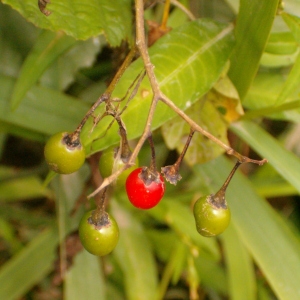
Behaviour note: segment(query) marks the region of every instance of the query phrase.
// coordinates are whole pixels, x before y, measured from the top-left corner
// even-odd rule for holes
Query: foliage
[[[120,231],[119,243],[112,253],[100,259],[82,249],[77,232],[79,221],[86,210],[94,208],[95,202],[86,198],[97,186],[99,152],[120,142],[119,126],[111,116],[105,116],[96,124],[94,120],[105,112],[105,104],[100,105],[84,125],[81,136],[88,158],[84,166],[75,174],[54,176],[49,171],[43,157],[43,147],[48,137],[60,131],[74,131],[92,105],[105,90],[124,58],[124,54],[133,44],[134,4],[128,0],[74,1],[70,4],[60,0],[47,4],[50,15],[45,17],[39,10],[36,1],[3,0],[0,4],[0,215],[0,299],[58,299],[198,299],[257,299],[300,299],[299,192],[300,149],[299,145],[300,101],[299,75],[300,53],[300,3],[295,0],[280,1],[240,0],[201,1],[201,9],[197,10],[197,1],[179,1],[200,18],[192,21],[178,6],[172,6],[167,25],[172,28],[148,49],[160,90],[181,110],[225,144],[250,157],[267,158],[269,163],[262,166],[243,164],[230,183],[225,196],[231,211],[231,222],[227,230],[218,237],[206,238],[199,235],[196,229],[192,208],[196,200],[219,189],[232,168],[234,162],[224,154],[224,149],[199,133],[195,133],[180,169],[182,179],[175,187],[166,182],[166,195],[154,209],[140,210],[130,205],[124,188],[109,192],[109,212],[117,221]],[[112,97],[119,108],[132,148],[143,133],[152,97],[151,85],[146,75],[137,87],[144,70],[142,58],[137,58],[125,71],[113,91]],[[155,111],[152,127],[158,168],[174,162],[183,148],[191,127],[164,103],[159,102]],[[145,2],[145,19],[161,23],[164,4],[149,5]],[[139,153],[140,166],[149,165],[151,153],[146,143]],[[152,34],[148,23],[147,32]]]

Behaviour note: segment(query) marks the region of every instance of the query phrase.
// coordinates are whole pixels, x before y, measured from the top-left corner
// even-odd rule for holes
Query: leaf
[[[40,83],[45,86],[54,89],[62,91],[66,89],[75,79],[75,77],[79,69],[84,68],[90,67],[94,62],[98,53],[104,45],[104,39],[99,37],[95,37],[84,41],[77,41],[72,48],[68,51],[62,54],[49,66],[40,79]]]
[[[22,66],[22,68],[13,90],[11,101],[11,106],[12,110],[16,109],[28,91],[36,82],[49,65],[63,53],[76,43],[75,39],[67,36],[60,32],[55,34],[44,30],[38,38],[37,41]]]
[[[49,228],[43,232],[37,237],[34,239],[25,247],[0,268],[0,299],[12,300],[21,298],[29,289],[40,281],[47,274],[51,271],[53,262],[55,258],[55,249],[58,243],[58,232],[53,228]]]
[[[222,76],[217,82],[214,86],[213,90],[217,91],[216,92],[216,96],[212,98],[212,102],[216,108],[220,111],[227,122],[230,123],[240,118],[244,113],[243,108],[240,101],[239,95],[236,89],[232,83],[228,76]]]
[[[195,263],[198,274],[202,285],[209,290],[211,289],[225,296],[228,295],[228,278],[226,275],[224,268],[220,263],[202,256],[201,255],[195,258]]]
[[[300,245],[299,238],[292,232],[290,228],[277,214],[266,201],[257,195],[251,186],[250,182],[238,171],[235,175],[228,188],[226,198],[232,213],[232,221],[238,233],[239,238],[247,248],[251,254],[279,299],[288,299],[295,300],[299,299],[300,295],[299,280],[300,282]],[[210,186],[212,192],[220,188],[233,166],[233,164],[228,162],[224,157],[219,157],[218,159],[200,166],[195,167],[196,176],[198,176],[198,180],[202,180]],[[257,135],[257,140],[264,144],[269,143],[262,137]],[[273,146],[272,151],[277,151]],[[281,158],[284,158],[281,152]]]
[[[298,46],[291,32],[287,31],[285,32],[272,32],[268,40],[265,50],[265,52],[273,54],[285,55],[286,54],[292,54],[296,52],[298,48]],[[282,17],[284,14],[283,12]]]
[[[289,120],[295,122],[299,122],[300,120],[299,98],[298,94],[300,90],[299,84],[297,89],[291,94],[290,93],[285,103],[279,106],[275,106],[277,98],[281,91],[284,85],[285,79],[283,75],[276,72],[271,72],[269,73],[262,73],[257,75],[249,92],[245,98],[243,104],[248,110],[244,117],[247,118],[253,118],[261,116],[266,116],[270,118],[280,119],[285,120]]]
[[[220,76],[229,56],[233,44],[232,27],[226,26],[207,20],[198,20],[196,21],[187,23],[174,29],[168,34],[159,39],[149,50],[152,62],[155,67],[155,71],[161,90],[180,108],[184,110],[188,108],[213,86]],[[137,94],[123,114],[122,118],[127,128],[129,139],[135,138],[141,135],[145,124],[152,95],[150,85],[148,80],[144,79]],[[90,119],[83,129],[82,138],[88,152],[92,153],[105,148],[112,144],[116,144],[119,139],[118,133],[118,128],[115,124],[107,133],[106,131],[112,118],[104,118],[91,134],[90,132],[94,122]],[[139,59],[132,64],[126,71],[113,93],[113,97],[121,99],[124,96],[136,77],[143,69],[142,61]],[[157,107],[152,125],[152,129],[157,128],[170,119],[175,116],[175,113],[163,104],[159,103]],[[101,113],[101,108],[96,112]]]
[[[290,184],[279,175],[273,167],[269,163],[262,166],[251,176],[249,178],[255,189],[258,194],[266,198],[276,197],[281,197],[288,196],[297,195],[297,190]]]
[[[155,262],[149,241],[140,222],[130,213],[114,202],[112,205],[112,213],[118,223],[120,230],[120,236],[118,244],[113,253],[123,272],[124,284],[126,292],[126,299],[131,300],[139,299],[140,300],[151,300],[155,299],[157,287],[157,272]]]
[[[67,34],[77,39],[87,39],[96,36],[100,34],[104,34],[111,46],[116,46],[120,45],[121,41],[130,38],[132,29],[131,24],[132,19],[131,6],[131,1],[127,0],[114,0],[116,1],[104,0],[98,1],[96,0],[84,1],[76,0],[70,2],[66,2],[62,0],[54,1],[47,5],[47,10],[51,11],[51,15],[47,17],[40,12],[38,8],[38,3],[30,0],[5,0],[2,2],[10,5],[29,21],[37,26],[45,29],[49,29],[53,31],[63,31]]]
[[[276,105],[279,105],[286,102],[286,99],[292,94],[299,89],[300,69],[300,55],[299,53],[294,64],[284,84],[280,93],[277,98]]]
[[[3,239],[8,246],[9,250],[9,251],[11,254],[15,253],[21,249],[23,245],[22,244],[19,240],[15,231],[15,230],[11,224],[5,219],[0,217],[0,235],[1,239]]]
[[[83,300],[81,299],[98,300],[98,299],[105,300],[106,298],[106,290],[103,276],[101,263],[99,261],[99,257],[90,254],[84,250],[79,253],[75,256],[74,262],[71,268],[67,271],[64,283],[64,299],[67,300]]]
[[[44,214],[37,214],[35,211],[31,212],[26,209],[16,206],[8,204],[1,204],[0,209],[0,217],[12,223],[19,222],[26,226],[32,226],[36,228],[41,227],[39,228],[44,228],[45,226],[49,226],[54,224],[55,222],[54,218]]]
[[[266,51],[262,56],[260,61],[260,65],[263,67],[271,68],[288,67],[294,64],[297,58],[299,51],[295,51],[297,52],[290,54],[286,54],[282,55],[266,53]]]
[[[277,9],[279,1],[277,0],[265,1],[255,0],[251,1],[245,0],[240,0],[240,8],[235,31],[236,35],[236,44],[231,57],[231,67],[229,71],[229,76],[239,93],[241,100],[243,100],[255,76],[259,66],[260,59],[266,45]]]
[[[256,300],[256,283],[255,272],[253,263],[252,259],[244,245],[240,239],[234,227],[235,226],[229,226],[227,230],[222,234],[222,239],[224,247],[225,264],[226,264],[228,272],[229,289],[230,299],[235,300],[243,299],[246,300]]]
[[[243,119],[252,119],[262,117],[268,118],[281,119],[285,120],[286,119],[292,121],[296,120],[295,121],[299,120],[299,116],[300,100],[296,101],[288,102],[278,106],[272,106],[254,110],[248,111],[246,113],[242,118]]]
[[[17,178],[0,182],[0,188],[1,202],[27,200],[33,199],[41,197],[51,197],[52,193],[49,189],[46,189],[43,185],[41,179],[36,176],[27,176],[25,177]]]
[[[300,194],[300,185],[299,181],[300,173],[300,159],[294,154],[285,149],[277,140],[255,123],[247,121],[242,121],[232,125],[231,128],[234,132],[244,140],[259,154],[263,157],[267,158],[268,161],[280,175],[293,185],[297,190]]]
[[[188,115],[202,127],[206,130],[220,139],[223,143],[228,143],[227,136],[227,123],[222,118],[220,114],[211,102],[215,95],[213,92],[209,92],[204,98],[193,105],[185,112]],[[191,165],[198,163],[202,163],[215,158],[225,151],[212,141],[200,134],[195,134],[185,155],[185,160]],[[178,116],[162,126],[162,133],[167,146],[171,149],[176,148],[180,153],[183,149],[190,131],[190,126]]]
[[[19,127],[37,133],[42,133],[45,135],[51,135],[60,131],[67,131],[75,129],[90,106],[86,104],[75,100],[76,99],[53,90],[42,87],[33,86],[16,111],[12,112],[9,106],[9,100],[15,81],[11,78],[0,75],[0,85],[1,89],[0,100],[0,122],[7,125],[11,125],[15,128]]]
[[[187,244],[192,248],[194,247],[194,251],[200,253],[202,255],[211,259],[218,260],[220,259],[220,255],[216,240],[203,237],[196,231],[195,222],[193,217],[192,210],[178,201],[174,201],[174,197],[168,198],[164,195],[164,199],[155,207],[149,210],[149,214],[158,220],[166,224],[173,229],[180,238],[183,241]]]
[[[294,38],[299,45],[300,43],[300,38],[299,34],[300,26],[300,18],[297,16],[283,12],[281,15],[283,19],[290,29],[294,37]]]

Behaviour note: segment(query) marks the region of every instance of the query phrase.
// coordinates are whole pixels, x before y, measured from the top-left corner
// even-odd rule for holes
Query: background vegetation
[[[111,192],[109,209],[118,222],[121,234],[118,245],[113,253],[103,258],[97,258],[82,250],[76,231],[83,212],[94,204],[85,197],[96,188],[91,178],[98,172],[94,167],[100,151],[118,142],[119,138],[115,124],[106,132],[111,119],[104,118],[91,133],[92,119],[83,127],[82,138],[89,157],[85,165],[75,174],[55,177],[45,183],[48,172],[43,156],[43,145],[49,136],[59,131],[74,130],[89,108],[104,91],[134,40],[133,34],[134,6],[131,0],[52,1],[46,8],[53,13],[47,17],[39,11],[36,0],[2,0],[0,7],[0,266],[0,299],[116,299],[150,299],[277,299],[296,300],[300,298],[299,192],[300,164],[299,132],[300,112],[299,86],[300,72],[300,2],[296,0],[279,1],[241,0],[179,1],[193,12],[197,19],[191,22],[185,13],[173,5],[168,21],[171,30],[149,49],[161,90],[199,124],[238,151],[253,158],[268,158],[269,164],[259,167],[247,163],[234,177],[228,189],[227,200],[232,210],[232,221],[228,229],[218,238],[205,238],[197,234],[191,208],[197,197],[217,191],[232,168],[233,162],[219,146],[198,134],[194,137],[181,170],[182,179],[175,187],[168,184],[165,197],[157,207],[148,211],[140,211],[129,205],[124,190]],[[152,125],[159,167],[173,163],[184,144],[190,127],[171,110],[159,102]],[[142,133],[151,97],[150,83],[146,79],[122,116],[133,146]],[[113,97],[122,98],[143,66],[139,58],[127,70],[114,91]],[[164,5],[147,1],[146,20],[161,22]],[[150,148],[145,144],[139,155],[140,165],[150,164]]]

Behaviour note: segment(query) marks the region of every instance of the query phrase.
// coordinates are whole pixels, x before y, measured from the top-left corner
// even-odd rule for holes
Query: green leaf
[[[37,198],[42,197],[51,197],[52,193],[49,189],[46,189],[43,185],[42,181],[36,176],[27,176],[25,177],[17,178],[0,182],[0,188],[1,202],[6,201],[11,201],[28,200]]]
[[[222,239],[224,247],[225,264],[226,264],[228,272],[229,289],[230,299],[235,300],[253,300],[257,299],[256,296],[256,285],[255,272],[253,263],[252,259],[244,245],[240,239],[234,227],[235,226],[229,226],[227,230],[222,234]]]
[[[42,87],[33,86],[30,91],[21,103],[18,109],[13,112],[10,110],[9,103],[10,96],[12,92],[15,81],[11,78],[0,75],[0,85],[1,89],[0,100],[0,121],[8,125],[10,124],[35,132],[42,133],[45,135],[51,135],[60,131],[65,131],[74,130],[77,126],[87,110],[89,109],[89,105],[75,100],[76,99],[53,90]]]
[[[262,196],[267,198],[276,197],[274,198],[288,196],[297,195],[297,191],[292,185],[282,178],[270,164],[265,164],[258,169],[253,175],[249,177],[257,193]]]
[[[236,35],[236,44],[231,57],[231,67],[229,71],[229,76],[236,87],[242,100],[245,96],[255,76],[258,69],[261,56],[263,52],[269,36],[277,9],[279,1],[277,0],[266,1],[254,0],[250,1],[246,0],[240,0],[240,8],[235,31]]]
[[[250,110],[246,112],[242,119],[252,119],[262,117],[269,118],[267,117],[278,119],[285,119],[293,121],[294,120],[299,120],[299,116],[300,100],[296,101],[294,101],[288,102],[278,106],[269,106],[264,108],[258,109]]]
[[[170,284],[175,285],[177,284],[179,279],[182,274],[183,270],[187,263],[188,248],[182,242],[177,240],[172,250],[164,268],[164,270],[162,274],[162,277],[159,284],[158,295],[158,299],[163,299],[167,289]]]
[[[199,255],[199,256],[195,258],[195,263],[198,274],[200,279],[203,286],[209,290],[211,289],[225,296],[228,295],[228,278],[225,272],[224,268],[220,263],[202,256],[203,255]]]
[[[75,0],[69,3],[62,0],[54,1],[47,5],[47,10],[51,11],[51,15],[47,17],[40,12],[38,8],[38,3],[31,0],[4,0],[3,3],[9,4],[28,20],[37,26],[45,29],[49,29],[53,31],[63,31],[67,34],[77,39],[87,39],[100,34],[104,34],[111,46],[116,46],[120,45],[121,41],[131,37],[131,23],[132,19],[131,8],[131,1],[127,0],[117,0],[113,1],[107,0],[103,0],[99,1],[95,0]]]
[[[52,225],[56,222],[55,221],[53,217],[49,217],[49,215],[43,214],[38,214],[34,211],[28,211],[27,209],[21,208],[18,206],[7,204],[1,204],[0,209],[0,217],[2,218],[6,218],[4,219],[13,223],[18,222],[19,222],[27,226],[31,226],[36,228],[40,227],[41,228]]]
[[[300,26],[300,18],[297,16],[283,12],[281,15],[283,19],[290,29],[294,37],[294,38],[299,45],[300,43],[300,38],[299,34]]]
[[[64,300],[80,300],[84,299],[95,300],[106,300],[106,290],[102,270],[102,266],[99,260],[99,257],[91,255],[87,251],[83,250],[75,256],[74,262],[71,268],[67,271],[64,283]]]
[[[254,81],[252,86],[244,100],[243,104],[248,110],[244,117],[247,118],[253,118],[262,116],[266,116],[270,118],[281,119],[296,122],[300,122],[299,96],[298,95],[300,91],[300,86],[298,85],[297,89],[290,93],[285,103],[279,106],[275,105],[278,97],[284,85],[285,81],[284,75],[277,72],[269,72],[265,73],[258,74]]]
[[[45,86],[54,89],[62,91],[66,89],[75,79],[75,77],[79,69],[91,67],[95,60],[97,55],[101,49],[104,45],[104,39],[100,37],[95,37],[84,41],[77,41],[71,49],[62,54],[49,66],[40,79],[40,83]]]
[[[157,284],[157,272],[154,258],[149,241],[140,222],[131,214],[115,203],[112,203],[112,212],[120,228],[120,236],[118,244],[113,253],[121,268],[124,276],[124,284],[126,292],[126,299],[131,300],[139,299],[140,300],[152,300],[156,298]]]
[[[216,136],[223,142],[227,144],[228,143],[227,136],[227,124],[221,116],[210,100],[211,97],[215,97],[210,93],[186,110],[186,114],[190,116],[195,121],[203,128],[212,134]],[[192,141],[185,156],[185,160],[191,165],[198,163],[202,163],[215,158],[225,151],[224,150],[207,138],[200,134],[194,134]],[[181,117],[177,116],[162,126],[162,133],[167,146],[172,149],[176,148],[180,154],[183,149],[190,131],[190,127]]]
[[[10,253],[15,253],[21,249],[23,245],[22,244],[19,240],[15,231],[12,225],[7,221],[3,218],[0,217],[0,238],[4,240],[7,245],[8,243]]]
[[[277,214],[270,206],[267,202],[256,194],[248,180],[238,171],[235,175],[228,188],[226,198],[232,213],[232,221],[238,233],[239,238],[247,248],[253,257],[279,299],[288,299],[295,300],[299,299],[300,295],[299,280],[300,282],[300,245],[299,238],[292,232],[290,228]],[[233,164],[228,162],[224,157],[221,157],[209,163],[195,167],[196,176],[199,176],[198,179],[207,182],[213,192],[220,188],[233,166]],[[262,137],[257,135],[257,140],[261,143],[269,143]],[[276,147],[271,150],[276,152]],[[285,157],[281,154],[281,159]]]
[[[291,32],[287,31],[289,32],[275,32],[271,33],[271,34],[265,49],[265,52],[269,53],[282,55],[287,54],[292,54],[296,52],[298,48],[298,46]]]
[[[36,82],[49,65],[51,65],[55,59],[56,59],[67,50],[74,45],[76,41],[72,38],[65,35],[62,32],[54,33],[47,31],[43,31],[39,37],[36,43],[31,51],[27,57],[23,65],[20,73],[15,85],[12,96],[11,101],[11,106],[12,110],[16,109],[24,97],[27,92]]]
[[[231,128],[234,132],[244,140],[259,154],[263,157],[265,157],[268,161],[278,173],[295,187],[300,194],[300,185],[299,181],[300,175],[300,159],[296,155],[289,151],[284,148],[277,140],[255,123],[248,121],[242,121],[232,125]]]
[[[277,99],[276,104],[277,105],[284,103],[289,96],[299,89],[300,69],[300,55],[299,53],[294,64],[287,78]],[[300,27],[299,30],[300,32]]]
[[[169,198],[165,196],[163,200],[155,207],[149,210],[149,214],[160,221],[166,224],[173,229],[183,242],[187,243],[191,248],[194,248],[194,251],[212,259],[218,260],[220,259],[220,255],[216,239],[208,239],[202,236],[197,232],[192,210],[178,201],[174,201],[174,198]]]
[[[161,90],[180,108],[184,110],[188,108],[213,86],[221,74],[225,66],[233,45],[232,27],[223,25],[209,20],[197,20],[199,21],[190,22],[174,29],[168,34],[157,41],[149,50],[152,62],[155,67],[155,71]],[[137,94],[123,114],[122,118],[127,128],[129,139],[138,137],[142,132],[145,125],[146,119],[152,96],[152,92],[148,80],[144,79]],[[102,120],[92,133],[90,132],[94,125],[93,120],[89,120],[82,132],[83,142],[87,147],[87,151],[92,153],[105,148],[112,144],[116,144],[119,139],[117,125],[112,126],[108,132],[106,131],[112,119],[108,117]],[[143,69],[142,61],[139,59],[132,64],[126,71],[113,93],[113,97],[120,99],[125,96],[127,91],[137,76]],[[157,107],[152,125],[153,129],[157,128],[176,115],[175,113],[162,103],[159,103]],[[101,108],[96,112],[101,113]]]
[[[295,62],[297,58],[299,51],[294,52],[296,53],[280,55],[279,54],[263,53],[262,58],[261,56],[260,64],[262,67],[273,68],[287,67],[293,65]]]
[[[0,299],[12,300],[19,299],[33,286],[39,282],[46,275],[51,271],[55,257],[55,249],[58,243],[58,233],[54,228],[50,228],[41,233],[39,236],[34,239],[21,251],[10,259],[7,263],[2,266],[0,270]]]

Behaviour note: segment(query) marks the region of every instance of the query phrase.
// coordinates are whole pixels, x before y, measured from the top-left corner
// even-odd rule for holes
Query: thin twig
[[[92,193],[87,197],[89,198],[95,195],[105,187],[111,183],[127,168],[134,164],[134,162],[141,148],[151,132],[151,126],[154,114],[158,101],[160,100],[168,106],[189,124],[193,131],[197,131],[208,138],[213,141],[225,150],[227,154],[235,156],[240,162],[249,162],[261,165],[267,162],[267,159],[258,160],[254,160],[242,155],[204,129],[187,115],[178,107],[160,90],[158,82],[154,72],[154,67],[151,62],[146,42],[144,24],[144,5],[143,0],[135,0],[136,22],[136,44],[145,68],[151,87],[153,94],[151,105],[148,114],[144,130],[128,162],[125,166],[114,173],[110,176],[104,179],[101,185]]]
[[[189,9],[186,8],[183,4],[176,0],[171,0],[171,3],[175,6],[177,7],[185,13],[189,18],[189,19],[193,21],[194,20],[196,20],[196,18]]]

